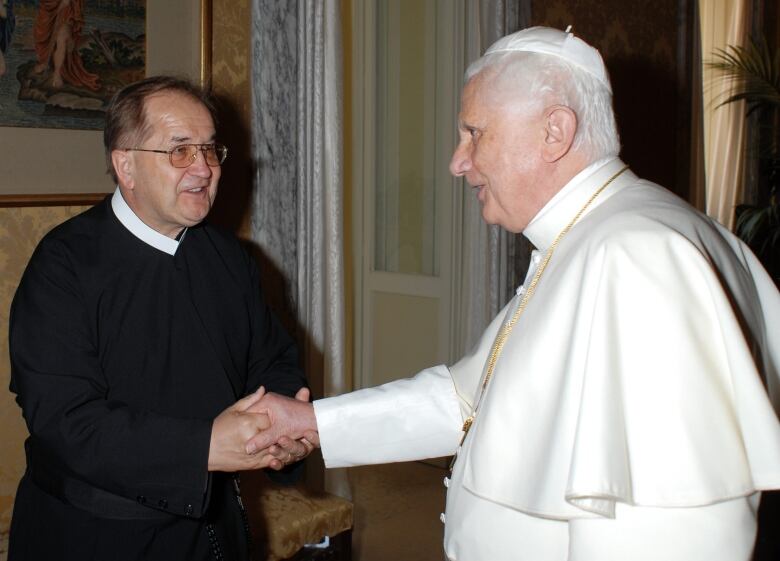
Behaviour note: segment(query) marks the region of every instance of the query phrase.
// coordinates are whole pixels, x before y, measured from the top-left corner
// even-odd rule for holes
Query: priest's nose
[[[211,177],[213,172],[211,167],[207,164],[205,155],[202,150],[198,150],[192,162],[187,169],[187,173],[200,177]]]

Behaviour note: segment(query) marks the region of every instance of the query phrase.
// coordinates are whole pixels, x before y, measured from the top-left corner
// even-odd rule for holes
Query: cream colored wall
[[[398,169],[399,213],[399,264],[398,271],[408,273],[421,273],[432,268],[423,263],[424,230],[426,221],[432,221],[432,216],[424,216],[423,196],[425,189],[424,131],[425,117],[425,55],[426,7],[426,3],[418,0],[402,0],[399,7],[402,39],[400,43],[399,63],[401,68],[401,77],[399,85],[399,146]]]
[[[372,331],[372,384],[378,385],[412,375],[421,369],[438,363],[439,317],[439,299],[377,291],[372,295],[375,322]]]

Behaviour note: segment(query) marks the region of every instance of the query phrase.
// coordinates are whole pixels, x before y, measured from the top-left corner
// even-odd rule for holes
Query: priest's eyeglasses
[[[216,143],[209,143],[207,144],[181,144],[176,146],[169,150],[160,150],[136,148],[127,148],[126,151],[135,151],[168,154],[171,165],[177,168],[186,168],[195,162],[199,151],[203,153],[207,165],[211,167],[218,167],[225,161],[228,150],[226,146]]]

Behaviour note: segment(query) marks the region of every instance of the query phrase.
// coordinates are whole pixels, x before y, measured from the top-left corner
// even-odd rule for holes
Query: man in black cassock
[[[268,467],[277,469],[311,451],[307,442],[291,442],[248,456],[244,442],[269,424],[266,415],[245,411],[262,396],[258,388],[308,398],[294,345],[260,297],[257,267],[234,236],[203,223],[214,201],[226,148],[217,143],[212,107],[201,91],[185,81],[159,76],[130,85],[116,95],[107,110],[104,140],[109,170],[119,187],[102,203],[56,227],[41,240],[30,261],[14,298],[10,318],[11,390],[16,393],[31,437],[25,443],[28,466],[17,493],[11,529],[9,560],[248,560],[248,526],[233,471]]]

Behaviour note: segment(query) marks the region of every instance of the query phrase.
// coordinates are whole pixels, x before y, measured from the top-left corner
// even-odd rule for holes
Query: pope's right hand
[[[267,393],[261,399],[250,406],[251,411],[267,414],[271,425],[269,429],[261,432],[246,441],[245,452],[250,455],[262,455],[268,452],[269,448],[275,445],[285,448],[287,442],[304,440],[313,447],[319,447],[319,438],[316,418],[312,404],[308,400],[309,394],[307,389],[301,389],[294,399],[273,393]],[[307,451],[311,451],[307,445]]]

